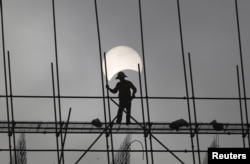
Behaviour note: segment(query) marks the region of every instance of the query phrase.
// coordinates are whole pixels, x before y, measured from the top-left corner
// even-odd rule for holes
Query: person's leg
[[[120,106],[117,113],[117,121],[115,122],[120,123],[121,123],[122,118],[123,110]]]
[[[128,103],[126,107],[127,112],[126,119],[126,123],[127,125],[130,124],[131,110],[131,103]]]
[[[120,123],[121,123],[122,119],[123,111],[125,107],[125,105],[121,102],[120,101],[119,106],[117,114],[117,121],[115,122]]]

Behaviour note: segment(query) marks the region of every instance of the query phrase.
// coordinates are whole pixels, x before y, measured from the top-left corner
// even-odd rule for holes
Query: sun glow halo
[[[140,55],[133,49],[129,47],[125,46],[117,46],[108,51],[106,55],[107,70],[108,80],[111,80],[113,76],[119,72],[119,71],[128,70],[138,71],[138,63],[140,66],[140,70],[142,70],[142,61]],[[103,58],[103,71],[106,76],[105,66],[105,62]]]

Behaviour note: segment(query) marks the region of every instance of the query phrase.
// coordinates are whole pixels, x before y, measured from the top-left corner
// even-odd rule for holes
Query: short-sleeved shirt
[[[125,80],[124,81],[118,82],[115,88],[114,89],[114,90],[119,91],[119,100],[123,102],[125,101],[129,101],[131,98],[131,89],[135,91],[136,91],[136,90],[135,86],[129,81]]]

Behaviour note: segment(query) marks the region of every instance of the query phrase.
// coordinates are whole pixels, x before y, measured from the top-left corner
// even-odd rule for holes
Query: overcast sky
[[[240,59],[235,9],[235,0],[180,0],[180,5],[182,24],[184,49],[186,60],[189,52],[191,53],[195,96],[200,97],[238,97],[238,91],[236,69],[236,65],[240,65]],[[3,0],[3,6],[5,49],[11,53],[12,86],[14,95],[52,95],[51,69],[50,64],[55,62],[55,52],[52,7],[52,0]],[[94,0],[55,0],[55,7],[60,83],[61,96],[102,96],[101,70],[99,52]],[[149,96],[178,97],[186,97],[177,6],[177,0],[141,0],[145,60],[148,94]],[[135,49],[142,57],[142,47],[138,0],[97,0],[101,43],[101,53],[106,52],[116,46],[125,45]],[[196,100],[197,122],[210,122],[215,119],[220,122],[240,123],[239,104],[238,100]],[[34,99],[14,98],[15,121],[54,121],[53,99]],[[62,99],[62,118],[66,121],[69,108],[72,107],[71,121],[90,121],[95,118],[100,118],[104,122],[103,105],[102,99]],[[170,122],[182,118],[188,120],[187,100],[158,100],[149,100],[151,122]],[[250,0],[238,0],[240,28],[241,35],[246,87],[247,96],[250,91],[250,54],[250,32]],[[56,149],[55,135],[26,134],[27,148],[31,149],[42,148]],[[185,149],[191,150],[190,135],[156,135],[170,150]],[[86,149],[98,135],[79,135],[68,135],[65,148]],[[49,164],[56,163],[56,153],[28,152],[28,164]],[[235,136],[220,135],[220,146],[242,147],[242,140],[241,135]],[[89,152],[80,163],[90,163],[103,164],[107,163],[106,153],[97,153]],[[154,162],[160,164],[166,161],[173,164],[178,162],[170,153],[155,153]],[[132,114],[138,121],[142,121],[140,99],[135,99],[132,105]],[[3,58],[0,57],[0,96],[5,94]],[[201,150],[206,150],[215,135],[200,135]],[[81,153],[70,152],[65,154],[66,163],[73,163],[80,157]],[[0,121],[6,121],[6,106],[4,98],[0,98]],[[125,71],[129,78],[139,89],[138,73],[133,71]],[[141,164],[147,162],[141,158],[143,153],[134,153],[131,157],[131,163]],[[0,134],[0,149],[8,149],[8,139],[7,134]],[[184,162],[192,163],[192,153],[179,153],[177,154]],[[92,149],[107,149],[104,135],[95,145]],[[114,135],[115,148],[118,148],[126,135]],[[9,152],[0,152],[1,163],[9,163]],[[112,117],[116,115],[117,107],[111,103]],[[132,139],[144,140],[143,135],[133,135]],[[113,78],[108,84],[113,88],[117,81]],[[163,149],[158,143],[154,141],[154,149]],[[141,145],[133,144],[131,149],[141,149]],[[143,93],[145,97],[145,90],[143,85]]]

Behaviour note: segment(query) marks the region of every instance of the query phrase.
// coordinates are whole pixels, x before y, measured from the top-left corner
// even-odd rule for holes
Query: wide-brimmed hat
[[[119,72],[117,75],[116,79],[119,79],[127,77],[124,72]]]

